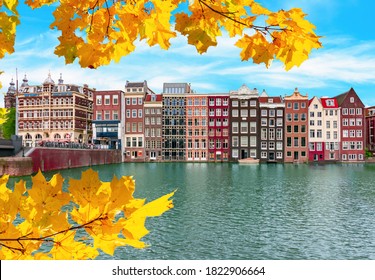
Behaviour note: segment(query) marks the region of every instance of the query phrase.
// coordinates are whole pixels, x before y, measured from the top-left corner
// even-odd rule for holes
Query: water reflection
[[[177,188],[174,200],[175,208],[162,216],[148,220],[147,227],[152,231],[144,240],[152,246],[144,250],[137,250],[130,248],[120,248],[116,251],[115,258],[120,259],[375,259],[375,185],[372,178],[375,171],[375,165],[253,165],[190,163],[156,163],[144,164],[131,163],[93,167],[100,172],[101,180],[111,180],[112,176],[133,175],[136,181],[136,196],[154,199]],[[83,169],[61,170],[63,176],[78,178]]]

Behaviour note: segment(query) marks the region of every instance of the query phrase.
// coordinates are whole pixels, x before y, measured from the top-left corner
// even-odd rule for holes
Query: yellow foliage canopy
[[[217,46],[217,37],[222,35],[223,31],[227,32],[231,38],[235,36],[239,38],[235,45],[242,49],[240,56],[242,60],[253,59],[253,63],[264,63],[268,67],[273,59],[278,59],[284,63],[286,70],[299,65],[307,58],[312,49],[317,49],[321,47],[318,36],[314,32],[315,27],[307,20],[302,10],[295,8],[288,11],[281,10],[274,12],[267,9],[260,4],[252,0],[193,0],[186,3],[186,0],[120,0],[116,1],[100,0],[85,0],[81,1],[69,0],[27,0],[26,4],[33,8],[37,8],[55,3],[56,8],[53,13],[55,20],[51,23],[50,28],[60,30],[59,43],[55,50],[56,55],[65,57],[66,63],[72,63],[77,59],[82,67],[94,68],[108,64],[112,61],[118,62],[122,57],[134,51],[136,39],[145,40],[149,46],[159,45],[163,49],[168,49],[171,44],[170,40],[177,36],[177,32],[187,37],[188,43],[195,46],[198,53],[202,54],[211,46]],[[7,53],[12,54],[16,29],[19,19],[17,11],[18,0],[0,0],[0,59]],[[263,26],[256,25],[257,19],[267,24]]]
[[[172,198],[174,191],[146,204],[144,199],[138,199],[133,197],[135,186],[134,180],[128,176],[119,178],[114,177],[111,182],[101,182],[98,173],[90,169],[83,172],[80,180],[70,179],[69,183],[68,192],[63,191],[63,177],[57,173],[48,182],[40,171],[32,179],[32,187],[27,189],[24,181],[17,182],[12,191],[6,186],[9,176],[5,175],[0,178],[0,259],[93,259],[97,257],[100,250],[107,254],[113,255],[117,247],[128,245],[137,248],[143,248],[147,245],[141,240],[149,231],[144,227],[147,217],[159,216],[173,207]],[[86,231],[86,237],[78,237],[77,230]],[[50,246],[41,247],[45,243],[50,244]]]

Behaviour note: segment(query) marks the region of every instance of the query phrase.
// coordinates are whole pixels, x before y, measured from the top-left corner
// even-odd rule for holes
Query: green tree
[[[10,108],[8,111],[7,115],[6,113],[6,119],[2,126],[3,137],[6,139],[10,139],[13,134],[14,136],[15,132],[15,120],[16,112],[15,108]]]

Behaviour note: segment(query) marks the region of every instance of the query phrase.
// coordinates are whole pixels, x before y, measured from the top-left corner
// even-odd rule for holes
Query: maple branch
[[[270,30],[282,31],[286,29],[284,28],[276,27],[269,25],[271,26],[269,26],[249,25],[233,17],[229,16],[229,14],[233,15],[236,13],[234,12],[225,12],[219,11],[212,7],[203,0],[198,0],[201,5],[203,5],[202,4],[215,13],[216,13],[234,22],[235,23],[245,26],[249,28],[252,28],[264,34],[267,32],[272,36],[269,31]]]
[[[65,232],[86,228],[88,228],[88,226],[97,221],[99,221],[107,219],[109,217],[105,216],[103,218],[103,214],[101,214],[96,218],[84,224],[70,227],[70,228],[45,236],[41,237],[26,237],[33,233],[32,232],[17,238],[0,238],[0,242],[17,242],[24,248],[23,243],[22,245],[21,241],[34,241],[51,242],[55,243],[55,241],[49,238],[53,237],[60,234],[67,233]],[[23,249],[8,246],[2,243],[0,243],[1,246],[7,247],[7,248],[16,250],[20,251]]]

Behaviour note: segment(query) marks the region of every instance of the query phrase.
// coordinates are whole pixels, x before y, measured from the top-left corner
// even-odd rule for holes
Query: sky
[[[65,83],[70,83],[80,85],[87,84],[91,87],[100,90],[118,89],[123,90],[126,81],[147,81],[149,87],[156,93],[161,93],[164,82],[184,82],[191,83],[193,89],[198,93],[227,93],[232,90],[236,90],[245,84],[250,88],[265,89],[270,96],[290,95],[297,87],[302,94],[306,94],[310,97],[333,96],[343,93],[353,87],[366,106],[375,105],[375,34],[372,21],[375,8],[375,1],[353,0],[291,0],[285,1],[278,0],[258,1],[271,10],[288,9],[299,6],[307,15],[307,19],[316,26],[316,33],[322,37],[323,48],[312,52],[309,59],[300,66],[289,71],[285,71],[281,63],[274,61],[268,70],[264,65],[255,65],[251,60],[242,62],[239,55],[241,50],[233,45],[237,39],[232,39],[225,35],[218,39],[218,46],[209,48],[207,54],[199,55],[193,46],[187,45],[187,39],[181,35],[171,41],[172,47],[166,51],[157,46],[150,47],[143,41],[137,42],[135,51],[129,55],[122,58],[120,62],[94,69],[82,69],[77,62],[66,66],[64,59],[53,54],[60,31],[48,29],[53,19],[52,13],[54,6],[33,10],[23,5],[19,8],[21,23],[17,29],[15,52],[0,60],[0,70],[6,72],[0,76],[3,87],[0,92],[5,93],[12,78],[21,82],[25,74],[31,85],[41,84],[47,77],[49,72],[56,83],[61,73]],[[3,97],[0,96],[0,106],[3,107]]]

